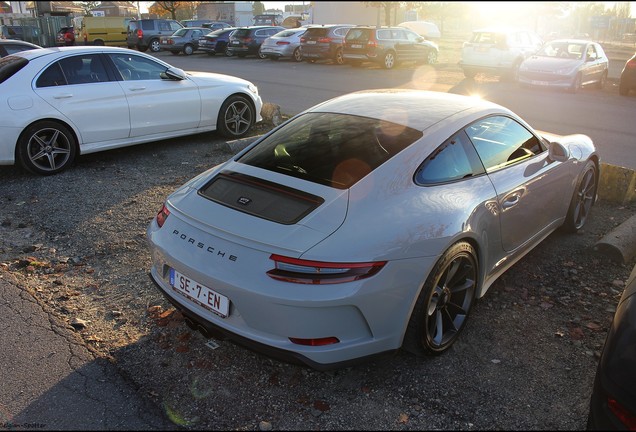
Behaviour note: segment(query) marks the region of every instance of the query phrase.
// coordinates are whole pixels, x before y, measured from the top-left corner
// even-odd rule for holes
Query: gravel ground
[[[206,345],[207,340],[186,327],[181,316],[166,303],[149,279],[150,260],[145,237],[146,228],[168,194],[191,177],[231,156],[226,145],[215,133],[81,156],[76,167],[53,177],[35,177],[10,166],[0,169],[0,273],[32,293],[44,307],[74,328],[96,356],[108,358],[138,386],[138,391],[159,405],[178,428],[225,430],[450,430],[567,430],[584,429],[595,367],[616,304],[633,263],[619,266],[593,250],[594,243],[633,214],[636,207],[598,203],[585,230],[575,235],[556,232],[501,277],[474,309],[460,341],[445,355],[419,359],[400,351],[354,367],[324,373],[276,361],[225,341],[217,341],[218,347]]]

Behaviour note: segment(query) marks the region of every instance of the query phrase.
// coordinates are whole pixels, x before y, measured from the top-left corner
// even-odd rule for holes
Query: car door
[[[584,62],[583,66],[584,70],[583,75],[583,82],[585,83],[594,82],[600,80],[603,72],[603,60],[598,54],[596,48],[594,44],[589,44],[586,48]]]
[[[477,152],[496,191],[500,215],[502,249],[510,252],[539,239],[553,228],[560,218],[566,214],[569,198],[566,192],[571,190],[567,162],[563,163],[549,160],[547,149],[542,141],[516,120],[503,115],[487,117],[474,123],[465,129]]]
[[[107,141],[124,139],[129,136],[130,124],[128,101],[121,87],[112,74],[108,72],[103,57],[99,54],[79,54],[65,57],[46,67],[35,80],[34,90],[36,94],[62,114],[79,132],[81,145]]]
[[[411,61],[414,57],[414,44],[410,41],[407,38],[404,30],[398,29],[391,29],[390,31],[389,42],[393,42],[397,56],[400,61]],[[378,36],[379,34],[382,32],[378,32]]]
[[[131,126],[130,137],[162,134],[175,131],[193,129],[199,127],[201,115],[201,102],[198,88],[196,84],[190,80],[174,80],[162,78],[162,74],[168,69],[165,65],[147,57],[132,53],[114,53],[108,55],[121,77],[119,82],[128,100]]]

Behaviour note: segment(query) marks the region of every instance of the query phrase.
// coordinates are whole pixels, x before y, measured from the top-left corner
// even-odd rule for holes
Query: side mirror
[[[185,72],[181,69],[173,67],[169,67],[163,74],[162,72],[162,78],[164,78],[164,74],[167,79],[176,80],[185,80],[186,76]]]
[[[569,150],[562,144],[558,142],[550,142],[549,149],[549,159],[553,161],[564,162],[568,160],[570,156]]]

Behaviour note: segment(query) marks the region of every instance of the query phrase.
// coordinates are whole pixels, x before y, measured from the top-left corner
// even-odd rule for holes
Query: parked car
[[[239,27],[231,34],[228,46],[228,50],[232,55],[236,55],[239,57],[245,57],[248,55],[254,55],[262,59],[267,58],[260,52],[260,48],[265,39],[285,29],[279,26],[251,26],[247,27]]]
[[[220,54],[224,54],[227,56],[232,56],[232,53],[227,49],[230,36],[236,28],[234,27],[230,27],[228,28],[220,29],[212,31],[212,32],[202,36],[199,40],[199,50],[206,52],[210,55]]]
[[[56,37],[56,46],[70,46],[75,45],[76,40],[75,35],[74,27],[63,27],[57,32]]]
[[[22,51],[0,60],[0,149],[0,165],[18,164],[27,170],[42,175],[55,174],[69,167],[78,155],[164,139],[210,131],[217,131],[228,139],[243,137],[255,123],[261,120],[260,113],[262,102],[257,89],[252,83],[232,76],[200,72],[185,72],[150,55],[116,47],[75,47]],[[15,101],[29,101],[17,110]]]
[[[339,65],[343,65],[342,49],[345,35],[349,29],[355,26],[348,24],[330,24],[326,25],[310,25],[305,33],[301,38],[301,51],[304,60],[313,63],[319,60],[330,60]]]
[[[619,84],[619,93],[624,96],[628,95],[630,90],[636,90],[636,53],[626,62],[621,74]]]
[[[141,20],[133,20],[129,22],[127,32],[127,46],[131,49],[135,48],[143,52],[149,49],[153,52],[158,52],[161,50],[160,39],[163,36],[169,36],[184,26],[177,21],[170,19],[143,19]]]
[[[517,80],[519,68],[522,62],[540,49],[543,43],[540,37],[534,32],[523,30],[481,29],[473,32],[471,39],[463,44],[459,65],[462,69],[465,76],[472,79],[479,73],[491,74],[509,79],[513,81]]]
[[[508,109],[480,99],[448,93],[393,89],[355,92],[322,103],[299,114],[263,136],[235,156],[186,183],[167,198],[146,232],[152,256],[151,275],[160,290],[192,324],[208,334],[219,334],[282,359],[298,361],[318,369],[340,368],[373,355],[403,348],[418,355],[439,354],[449,349],[459,337],[476,300],[483,296],[497,278],[560,226],[574,233],[584,227],[594,203],[599,175],[599,157],[590,138],[583,135],[560,136],[537,131]]]
[[[590,403],[587,430],[636,430],[636,367],[636,302],[636,265],[633,269],[620,299],[601,354],[596,373]]]
[[[379,64],[386,69],[391,69],[399,63],[408,62],[431,64],[436,63],[439,49],[437,45],[407,28],[399,27],[358,26],[350,29],[346,34],[343,49],[343,57],[345,62],[355,66],[368,62]]]
[[[22,51],[41,48],[40,46],[27,42],[19,40],[7,39],[0,39],[0,58]]]
[[[32,43],[36,44],[40,44],[39,37],[40,39],[41,32],[39,28],[35,26],[25,25],[0,25],[0,39],[8,39],[21,40]]]
[[[203,36],[212,32],[212,30],[208,28],[198,27],[185,27],[178,30],[169,36],[162,36],[160,39],[161,50],[168,51],[177,56],[181,52],[189,56],[199,49],[199,41]]]
[[[254,26],[281,26],[284,20],[282,15],[278,14],[259,14],[254,17]]]
[[[273,60],[278,60],[279,58],[286,57],[292,58],[295,62],[301,62],[303,59],[300,44],[300,39],[307,29],[300,27],[302,28],[287,29],[273,35],[266,39],[262,44],[260,50],[262,55]]]
[[[593,84],[600,88],[604,87],[608,74],[609,61],[600,44],[591,41],[581,40],[559,39],[548,42],[536,53],[523,61],[519,68],[518,81],[520,85],[529,86],[559,88],[574,92],[584,86]]]
[[[409,29],[413,31],[423,37],[427,39],[435,41],[441,39],[441,33],[439,29],[435,23],[424,21],[405,21],[397,25],[400,27],[404,27]]]
[[[182,20],[181,23],[186,27],[200,27],[209,28],[214,30],[219,29],[232,27],[233,26],[225,22],[209,20],[197,20],[193,19],[191,20]]]

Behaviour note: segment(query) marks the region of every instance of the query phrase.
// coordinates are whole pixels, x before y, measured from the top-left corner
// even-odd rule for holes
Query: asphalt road
[[[560,91],[521,88],[513,83],[501,82],[496,78],[478,78],[474,81],[466,80],[461,71],[455,64],[416,67],[408,65],[391,70],[384,70],[377,66],[366,66],[355,68],[347,65],[339,66],[328,62],[298,63],[285,59],[277,61],[263,60],[251,56],[246,58],[215,56],[199,53],[189,56],[160,52],[155,56],[183,69],[216,72],[237,76],[251,81],[257,85],[264,101],[279,105],[284,114],[296,114],[314,105],[334,97],[354,91],[373,88],[413,88],[446,92],[450,91],[474,93],[507,107],[519,114],[535,128],[560,134],[584,133],[590,136],[598,146],[603,162],[636,170],[636,152],[634,148],[636,133],[632,123],[636,109],[636,95],[622,97],[618,95],[616,79],[620,74],[621,61],[611,61],[610,80],[603,91],[591,88],[572,94]]]

